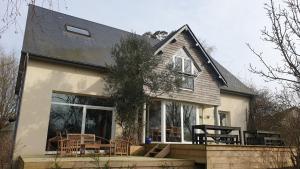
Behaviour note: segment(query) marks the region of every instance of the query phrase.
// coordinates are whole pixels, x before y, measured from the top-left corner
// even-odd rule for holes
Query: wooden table
[[[239,127],[220,126],[210,125],[193,125],[192,128],[192,143],[194,144],[198,144],[203,143],[203,141],[199,139],[201,138],[202,140],[204,137],[204,143],[207,144],[208,140],[206,139],[209,137],[213,138],[214,141],[215,139],[215,142],[224,142],[221,140],[225,140],[225,143],[228,144],[240,144],[242,143],[241,138],[241,128]],[[213,130],[221,133],[218,133],[212,134],[208,133],[208,130]],[[231,132],[234,131],[234,130],[239,132],[239,135],[230,135]],[[198,129],[202,130],[203,133],[198,133],[194,130],[196,130]],[[236,139],[236,141],[235,142],[231,141],[233,140]]]
[[[111,156],[112,152],[113,147],[114,149],[114,144],[107,144],[95,143],[94,145],[93,143],[93,148],[95,152],[94,152],[95,154],[97,150],[100,154],[101,147],[102,148],[108,149],[108,155]],[[86,153],[85,154],[86,148],[86,144],[81,144],[80,149],[80,153],[81,155],[85,155]],[[91,146],[88,147],[91,148]]]

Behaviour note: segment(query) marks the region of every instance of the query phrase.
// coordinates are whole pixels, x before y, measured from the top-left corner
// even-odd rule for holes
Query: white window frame
[[[182,63],[182,68],[181,73],[185,73],[184,70],[184,59],[191,61],[191,75],[195,74],[194,73],[194,67],[192,59],[186,56],[174,55],[176,56],[173,56],[174,69],[176,65],[175,64],[175,58],[181,58],[182,60],[181,65]]]
[[[192,144],[192,141],[184,141],[184,136],[183,112],[183,104],[195,106],[196,112],[195,110],[195,114],[196,120],[195,119],[196,125],[199,125],[200,123],[199,114],[201,110],[200,109],[199,105],[187,103],[181,103],[180,101],[180,110],[181,130],[181,141],[179,142],[167,142],[166,139],[166,104],[171,101],[168,101],[162,100],[161,103],[161,142],[152,142],[155,143],[161,143],[176,144],[180,143],[181,144]]]
[[[51,102],[51,105],[63,105],[68,106],[81,107],[83,108],[82,115],[81,133],[82,134],[86,133],[85,132],[85,128],[86,110],[89,109],[103,110],[110,111],[112,114],[112,119],[111,134],[111,138],[115,138],[116,120],[116,111],[115,107],[114,107],[96,106],[80,104],[65,103],[59,102]],[[45,151],[45,154],[52,154],[56,153],[56,151]],[[50,113],[49,115],[49,120],[50,118]]]
[[[175,63],[176,58],[181,58],[181,73],[183,73],[182,81],[183,79],[184,81],[185,76],[187,76],[185,72],[184,71],[184,64],[185,66],[184,61],[185,59],[189,60],[191,63],[191,72],[190,77],[193,77],[193,88],[192,89],[188,88],[180,87],[181,90],[184,90],[193,91],[195,87],[195,78],[192,76],[194,75],[194,71],[195,67],[192,59],[186,55],[184,51],[181,48],[181,50],[177,52],[178,53],[174,55],[172,59],[173,62],[173,66],[174,70],[176,66],[176,61]]]

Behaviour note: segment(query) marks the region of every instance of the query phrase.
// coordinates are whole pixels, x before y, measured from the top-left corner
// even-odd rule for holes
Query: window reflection
[[[98,106],[113,107],[114,105],[112,100],[108,98],[95,97],[87,96],[76,95],[70,94],[57,93],[53,93],[52,96],[52,102],[68,103],[73,104],[90,105],[94,106]]]
[[[153,142],[154,141],[161,142],[161,103],[162,102],[156,101],[151,104],[150,103],[149,112],[149,134],[151,137]]]
[[[181,120],[180,111],[181,113],[180,103],[176,102],[168,102],[166,105],[166,141],[169,142],[181,142]]]
[[[85,129],[85,133],[88,134],[94,134],[99,137],[106,138],[108,141],[111,137],[111,131],[112,115],[111,111],[100,110],[96,109],[87,109],[86,116]]]
[[[183,103],[183,115],[184,131],[184,141],[192,141],[192,125],[195,125],[196,123],[196,110],[195,106],[191,105],[184,105]]]
[[[52,151],[57,150],[57,142],[60,138],[65,137],[68,133],[77,134],[95,134],[95,136],[106,138],[108,141],[111,137],[112,121],[112,111],[104,110],[100,107],[96,108],[91,106],[113,107],[113,103],[111,99],[91,96],[85,96],[68,94],[56,93],[52,93],[52,102],[51,106],[49,122],[47,138],[47,142],[46,151]],[[83,117],[85,114],[85,121],[83,121]],[[86,115],[84,112],[85,109]]]
[[[68,133],[81,133],[82,119],[82,114],[83,108],[81,107],[77,107],[66,105],[52,105],[51,107],[49,123],[47,139],[48,140],[55,137],[59,135],[65,135]],[[53,145],[47,145],[47,150],[49,151],[56,150],[57,148],[57,143],[56,145],[55,141]]]

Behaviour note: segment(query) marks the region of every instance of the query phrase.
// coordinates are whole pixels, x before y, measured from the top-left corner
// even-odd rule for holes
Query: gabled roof
[[[106,65],[113,64],[113,60],[110,55],[112,46],[119,42],[120,39],[127,36],[132,33],[129,32],[75,17],[46,9],[37,6],[29,5],[25,34],[23,44],[22,53],[27,53],[31,56],[35,56],[35,58],[46,59],[50,61],[55,60],[82,65],[105,68]],[[219,79],[223,81],[223,83],[228,85],[228,87],[224,86],[220,89],[225,90],[252,95],[252,93],[246,89],[247,87],[217,62],[208,55],[191,30],[188,25],[184,25],[176,31],[172,32],[165,39],[161,41],[140,36],[142,38],[146,38],[157,52],[174,37],[180,32],[185,30],[192,36],[200,50],[202,52],[208,63],[219,76]],[[90,37],[76,34],[66,31],[66,25],[69,25],[89,31],[91,35]]]
[[[205,50],[190,28],[187,24],[177,30],[173,32],[162,41],[156,45],[154,46],[156,51],[155,50],[155,54],[156,54],[161,51],[164,47],[166,45],[172,41],[172,40],[176,38],[176,36],[184,31],[187,31],[192,38],[195,42],[195,46],[197,46],[200,50],[202,54],[207,60],[207,62],[212,69],[217,73],[218,77],[223,83],[223,84],[227,85],[226,79],[224,78],[222,74],[215,65],[210,56]]]

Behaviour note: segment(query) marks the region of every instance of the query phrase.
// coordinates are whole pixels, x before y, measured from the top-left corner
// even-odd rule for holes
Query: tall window
[[[176,102],[168,102],[166,105],[166,132],[165,130],[166,136],[166,141],[169,142],[181,142],[181,107],[180,103]]]
[[[192,105],[186,104],[184,104],[182,105],[183,109],[183,116],[184,132],[184,141],[192,141],[192,125],[195,125],[196,123],[196,107]]]
[[[189,89],[193,90],[194,88],[194,76],[193,72],[194,70],[193,66],[192,61],[190,58],[186,57],[175,56],[174,59],[174,61],[175,69],[181,73],[182,73],[183,82],[182,84],[182,88]]]
[[[219,114],[220,126],[230,126],[230,119],[229,112],[221,111],[219,111]]]
[[[156,142],[160,142],[161,140],[161,102],[159,101],[155,101],[149,105],[149,109],[148,120],[149,118],[148,131],[149,132],[148,134],[152,139],[152,141]]]
[[[87,96],[83,96],[67,94],[57,93],[52,93],[52,99],[47,138],[47,145],[46,150],[48,151],[57,150],[57,140],[54,139],[58,136],[62,136],[64,137],[69,133],[85,134],[83,133],[95,134],[95,136],[102,137],[110,140],[112,129],[112,116],[113,104],[110,99]]]
[[[187,104],[178,102],[167,102],[166,105],[166,123],[165,121],[166,128],[165,132],[166,138],[166,142],[188,142],[192,141],[192,126],[197,124],[196,123],[196,118],[198,118],[196,114],[196,106],[191,104]]]

